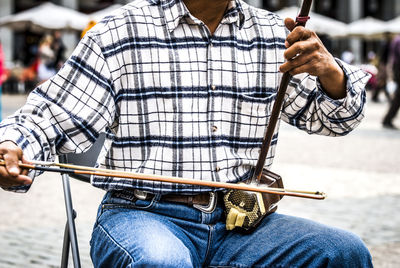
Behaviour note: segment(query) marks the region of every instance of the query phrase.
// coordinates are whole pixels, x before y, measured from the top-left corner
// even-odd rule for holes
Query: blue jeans
[[[223,204],[219,202],[215,210],[211,213],[204,213],[197,209],[184,204],[160,201],[158,195],[150,201],[122,199],[108,192],[102,201],[94,228],[91,241],[91,257],[95,267],[132,267],[136,266],[163,267],[372,267],[371,256],[362,241],[352,233],[323,225],[309,220],[274,213],[265,218],[255,231],[249,234],[226,230]]]

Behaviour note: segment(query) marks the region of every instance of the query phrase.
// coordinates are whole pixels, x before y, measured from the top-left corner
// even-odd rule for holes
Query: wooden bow
[[[130,172],[96,168],[85,166],[58,163],[54,162],[31,161],[32,164],[27,164],[19,163],[19,167],[23,169],[37,170],[42,171],[53,172],[65,174],[89,175],[120,178],[144,180],[153,181],[173,183],[193,185],[208,187],[212,188],[231,189],[241,190],[255,192],[274,194],[285,196],[290,196],[304,198],[321,200],[326,198],[325,192],[311,191],[291,190],[279,188],[273,188],[249,184],[237,184],[211,181],[207,181],[192,179],[173,177],[155,175],[139,173],[134,173]],[[5,162],[0,159],[0,166],[5,166]]]

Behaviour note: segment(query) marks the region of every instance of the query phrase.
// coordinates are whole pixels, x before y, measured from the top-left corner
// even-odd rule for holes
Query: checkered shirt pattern
[[[280,81],[279,66],[284,62],[285,38],[288,33],[281,19],[273,13],[252,7],[239,0],[232,1],[215,33],[211,35],[204,23],[191,15],[181,0],[135,0],[102,20],[84,37],[58,74],[35,89],[30,95],[25,106],[1,123],[0,134],[1,140],[11,140],[21,146],[28,159],[53,161],[57,154],[78,153],[88,150],[102,132],[106,132],[106,140],[98,160],[98,165],[103,168],[211,181],[236,183],[249,177],[250,171],[255,165]],[[358,125],[363,116],[365,97],[364,87],[369,77],[363,71],[338,61],[347,76],[347,98],[334,100],[325,94],[317,78],[306,74],[296,76],[291,80],[280,119],[307,132],[331,136],[345,135]],[[114,178],[94,177],[91,184],[104,189],[137,189],[158,193],[195,193],[211,190],[204,187],[167,183]],[[274,157],[278,134],[278,126],[264,167],[269,169]],[[11,190],[24,191],[28,187],[19,187]]]

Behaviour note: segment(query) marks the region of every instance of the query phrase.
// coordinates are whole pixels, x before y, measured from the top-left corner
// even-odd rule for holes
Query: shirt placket
[[[234,19],[228,17],[224,17],[212,36],[207,30],[208,34],[209,34],[207,52],[207,70],[208,88],[207,86],[208,94],[208,132],[211,145],[210,150],[211,168],[214,181],[221,181],[221,174],[225,166],[223,166],[221,161],[225,156],[222,145],[220,144],[221,136],[225,133],[221,133],[222,129],[221,107],[217,106],[223,105],[220,100],[216,100],[218,96],[218,92],[223,90],[224,85],[221,76],[222,69],[229,66],[222,66],[223,62],[221,57],[223,52],[219,51],[221,48],[217,39],[218,35],[222,33],[224,27],[228,27],[226,23],[234,23]],[[218,64],[214,66],[218,61],[221,65]]]
[[[208,43],[207,48],[207,70],[208,84],[207,88],[208,92],[208,109],[207,113],[208,117],[208,129],[209,137],[211,145],[210,150],[210,162],[211,166],[210,167],[213,172],[213,179],[216,181],[220,181],[219,176],[220,168],[218,165],[217,151],[218,149],[217,140],[217,136],[219,132],[217,123],[215,119],[215,113],[216,109],[215,105],[215,95],[214,93],[218,90],[218,86],[214,80],[214,75],[213,60],[217,60],[214,57],[215,44],[215,40],[214,35],[209,35]]]

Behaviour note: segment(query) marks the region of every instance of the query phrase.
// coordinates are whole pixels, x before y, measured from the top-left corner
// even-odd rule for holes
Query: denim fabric
[[[242,267],[372,267],[371,256],[362,241],[354,234],[307,220],[290,216],[274,213],[265,218],[259,227],[252,234],[243,234],[236,231],[226,231],[223,205],[220,201],[213,213],[205,213],[186,205],[159,201],[159,195],[150,201],[132,200],[117,198],[111,194],[107,193],[99,209],[98,217],[94,227],[91,242],[91,256],[95,267]]]

